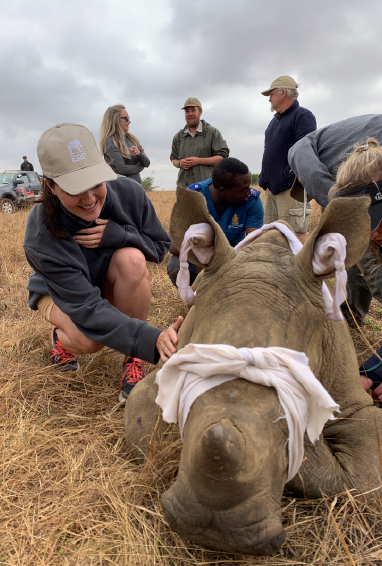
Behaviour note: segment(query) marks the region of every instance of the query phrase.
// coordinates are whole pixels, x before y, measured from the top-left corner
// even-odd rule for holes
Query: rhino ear
[[[346,269],[350,268],[362,258],[366,251],[370,240],[370,227],[371,223],[368,209],[371,201],[369,197],[342,198],[338,198],[331,201],[324,211],[320,223],[313,231],[301,250],[296,257],[296,266],[314,278],[324,279],[333,277],[334,271],[323,276],[316,276],[313,271],[312,264],[316,240],[321,236],[330,233],[341,233],[345,238],[347,243],[345,265]]]
[[[205,197],[197,191],[190,190],[178,184],[177,191],[177,200],[172,211],[170,221],[170,235],[172,242],[177,249],[180,250],[184,237],[185,233],[192,224],[209,223],[212,227],[214,231],[214,254],[208,266],[201,264],[191,250],[188,255],[190,261],[206,270],[219,268],[222,263],[224,263],[233,257],[235,253],[222,230],[209,213]]]

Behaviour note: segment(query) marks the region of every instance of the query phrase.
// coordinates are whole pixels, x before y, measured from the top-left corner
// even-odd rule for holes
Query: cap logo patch
[[[74,163],[79,161],[85,159],[86,155],[86,152],[83,146],[79,140],[75,139],[70,141],[69,141],[67,145],[70,152],[71,158],[73,162]]]
[[[375,200],[379,201],[382,200],[382,193],[378,192],[375,196],[375,198],[374,196]]]

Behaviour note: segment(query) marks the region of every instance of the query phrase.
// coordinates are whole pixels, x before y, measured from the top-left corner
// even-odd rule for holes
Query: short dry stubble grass
[[[0,565],[145,565],[200,565],[215,564],[234,565],[339,564],[376,565],[382,563],[380,515],[382,508],[379,496],[367,501],[364,496],[353,492],[315,502],[283,498],[283,507],[287,541],[281,551],[267,559],[228,555],[187,544],[168,528],[162,514],[160,495],[172,482],[176,475],[181,443],[176,440],[159,451],[154,449],[143,467],[138,467],[129,457],[123,435],[123,409],[117,402],[121,354],[105,349],[97,355],[81,356],[81,370],[76,374],[65,375],[54,370],[49,364],[49,326],[27,308],[25,285],[31,272],[21,249],[27,212],[21,211],[12,216],[0,215],[1,264],[0,285],[1,348],[0,367],[0,464],[1,476],[0,499]],[[152,301],[149,322],[164,328],[186,310],[166,275],[165,265],[150,265],[152,280]],[[150,194],[162,223],[167,229],[172,205],[175,199],[174,191]],[[365,332],[373,346],[380,344],[380,306],[373,305]],[[369,352],[357,333],[353,333],[361,360],[369,356]]]

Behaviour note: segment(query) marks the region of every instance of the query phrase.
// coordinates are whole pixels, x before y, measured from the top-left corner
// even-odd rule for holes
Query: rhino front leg
[[[154,382],[158,368],[157,368],[137,384],[130,394],[126,402],[124,413],[124,420],[125,436],[127,444],[134,458],[142,462],[149,454],[155,442],[161,435],[163,427],[163,423],[160,410],[158,406],[155,402],[158,390],[157,386]]]
[[[138,383],[131,392],[126,402],[124,414],[124,418],[125,436],[127,444],[134,458],[141,462],[148,456],[153,449],[162,443],[163,439],[163,435],[168,426],[162,420],[160,408],[155,402],[158,392],[158,386],[154,383],[156,375],[160,368],[158,367]],[[194,327],[195,315],[195,310],[193,306],[190,310],[182,325],[178,334],[178,350],[189,342]]]
[[[322,439],[313,446],[306,438],[305,447],[305,459],[297,475],[288,485],[293,492],[302,497],[319,498],[322,492],[328,495],[333,495],[342,492],[345,486],[349,489],[368,490],[378,487],[381,481],[380,441],[382,445],[382,411],[373,405],[373,401],[361,386],[356,355],[346,322],[326,321],[323,336],[323,357],[320,381],[340,406],[341,411],[337,420],[328,422],[324,428]]]
[[[381,485],[382,465],[379,447],[382,443],[382,412],[379,408],[371,406],[363,408],[346,419],[338,419],[324,428],[324,437],[314,446],[306,438],[305,451],[305,459],[297,475],[287,485],[296,495],[309,498],[321,498],[323,493],[327,495],[334,495],[343,491],[345,487],[349,489],[366,490],[374,489]]]

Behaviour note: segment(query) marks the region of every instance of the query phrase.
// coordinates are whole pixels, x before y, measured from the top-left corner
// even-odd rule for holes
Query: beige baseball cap
[[[288,76],[280,76],[272,82],[271,86],[266,90],[261,93],[261,94],[265,96],[269,96],[270,92],[274,89],[284,89],[288,88],[293,89],[297,89],[298,87],[297,83],[296,82],[292,77]]]
[[[200,102],[197,98],[193,97],[195,98],[190,97],[192,98],[188,98],[184,104],[183,108],[181,109],[185,109],[188,106],[195,106],[200,108],[201,110],[202,108],[202,106]]]
[[[37,155],[42,168],[43,175],[51,179],[59,185],[61,189],[72,195],[77,195],[104,182],[116,179],[117,176],[103,158],[99,151],[93,135],[87,128],[81,125],[69,123],[61,123],[51,128],[42,134],[37,146]]]

